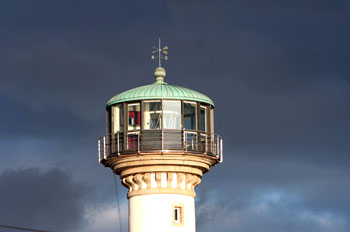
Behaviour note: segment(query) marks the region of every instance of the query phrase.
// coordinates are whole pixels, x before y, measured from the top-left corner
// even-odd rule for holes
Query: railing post
[[[181,130],[182,140],[182,147],[184,151],[185,149],[185,131],[183,130]]]
[[[208,137],[206,133],[205,135],[205,154],[207,154],[207,146],[208,138],[206,137]]]
[[[184,141],[185,149],[185,153],[187,153],[187,133],[188,132],[184,131]]]
[[[117,132],[117,155],[120,155],[119,148],[120,148],[119,139],[119,132]]]
[[[194,135],[192,132],[191,137],[191,149],[194,150],[195,150],[194,144],[195,146],[194,140],[194,136],[192,135]],[[198,138],[197,139],[198,141]]]
[[[105,160],[106,157],[106,136],[103,136],[103,151],[104,149],[103,156]]]
[[[162,153],[164,150],[164,137],[163,128],[161,131],[162,140],[161,138],[162,144]]]
[[[217,135],[213,134],[213,153],[217,158],[217,147],[216,136]]]
[[[220,160],[219,161],[220,163],[223,162],[223,141],[224,140],[220,139]]]
[[[114,154],[116,152],[115,148],[116,150],[115,146],[116,148],[115,140],[115,136],[113,133],[113,138],[111,134],[110,137],[107,141],[109,141],[110,147],[109,145],[110,149],[109,147],[109,152],[107,151],[108,154]],[[113,153],[112,151],[113,149]]]
[[[213,154],[216,155],[215,148],[215,135],[213,132],[212,134],[211,149]]]
[[[216,134],[215,138],[216,136],[215,142],[215,146],[216,150],[215,153],[217,154],[215,154],[218,159],[219,153],[219,138]]]
[[[137,150],[139,151],[137,151],[139,155],[140,151],[140,133],[138,133],[137,136]]]
[[[210,151],[209,151],[212,155],[213,153],[213,133],[210,133],[209,136],[209,144],[210,148],[209,146]]]

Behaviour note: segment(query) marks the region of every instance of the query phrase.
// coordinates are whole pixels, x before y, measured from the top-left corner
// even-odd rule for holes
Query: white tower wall
[[[195,232],[195,208],[194,197],[192,196],[176,194],[150,194],[148,195],[142,195],[131,197],[129,200],[129,231],[132,232]],[[176,207],[181,208],[181,218],[178,218],[178,222],[174,222],[174,208]]]
[[[210,156],[199,155],[163,154],[129,155],[121,156],[116,159],[112,160],[110,165],[114,167],[115,173],[120,174],[123,185],[129,189],[128,195],[129,203],[129,232],[195,232],[195,187],[200,184],[203,173],[208,171],[211,166],[215,164],[216,160]]]

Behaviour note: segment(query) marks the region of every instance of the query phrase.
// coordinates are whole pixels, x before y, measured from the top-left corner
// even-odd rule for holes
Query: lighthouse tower
[[[155,81],[151,84],[129,90],[112,97],[107,103],[107,134],[98,140],[99,162],[105,166],[112,168],[114,173],[120,176],[123,185],[129,189],[127,196],[129,201],[129,232],[195,232],[195,187],[200,184],[202,176],[213,166],[222,162],[222,137],[214,133],[214,103],[209,97],[196,91],[186,88],[168,84],[164,80],[166,73],[165,69],[161,67],[161,59],[167,59],[168,47],[161,47],[159,40],[159,46],[153,53],[152,57],[159,60],[158,66],[154,72]]]

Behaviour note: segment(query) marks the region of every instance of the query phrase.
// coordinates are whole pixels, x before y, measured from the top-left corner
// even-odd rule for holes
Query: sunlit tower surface
[[[154,70],[155,83],[128,90],[113,97],[107,102],[107,135],[102,137],[98,141],[99,160],[104,166],[112,168],[114,173],[120,176],[123,185],[129,189],[127,196],[129,200],[129,232],[195,232],[195,206],[194,199],[196,195],[194,188],[199,185],[203,174],[209,171],[212,166],[222,162],[222,137],[214,133],[214,103],[208,96],[187,88],[167,84],[164,80],[166,73],[165,69],[161,67],[161,59],[167,60],[168,46],[162,47],[159,39],[159,45],[153,52],[152,59],[158,59],[158,67]]]

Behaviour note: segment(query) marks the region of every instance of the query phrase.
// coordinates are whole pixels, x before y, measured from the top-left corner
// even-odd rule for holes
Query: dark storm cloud
[[[185,31],[187,41],[184,49],[175,49],[175,56],[183,56],[183,50],[196,51],[196,54],[186,55],[193,58],[187,64],[182,63],[173,76],[180,76],[185,73],[192,78],[178,80],[184,85],[196,87],[213,98],[216,105],[216,116],[220,115],[220,120],[215,121],[217,132],[224,135],[226,151],[238,153],[241,147],[249,151],[247,155],[255,156],[265,150],[265,155],[280,158],[291,157],[305,159],[327,165],[331,162],[345,161],[341,164],[348,165],[350,148],[347,142],[350,128],[348,119],[350,115],[350,90],[349,79],[350,71],[348,67],[350,48],[349,44],[350,34],[348,27],[350,22],[349,5],[341,1],[315,1],[309,2],[295,1],[265,1],[253,2],[239,1],[231,4],[237,7],[225,7],[221,1],[215,9],[208,7],[195,8],[196,14],[190,14],[193,8],[178,4],[170,5],[175,13],[178,25],[187,25],[178,29]]]
[[[0,124],[0,138],[7,139],[20,139],[33,137],[43,138],[47,139],[48,137],[61,138],[68,138],[80,136],[83,137],[90,131],[91,131],[93,126],[80,119],[77,115],[72,114],[70,110],[62,107],[60,104],[53,104],[44,108],[44,109],[38,111],[18,100],[9,97],[0,93],[0,107],[3,109],[13,108],[13,110],[3,110],[1,118],[7,123]],[[41,104],[37,100],[34,104]]]
[[[199,231],[259,231],[263,228],[267,231],[345,231],[349,189],[347,177],[349,173],[350,90],[349,1],[326,0],[294,1],[236,1],[156,1],[152,2],[138,1],[129,2],[107,1],[2,1],[0,8],[0,106],[2,110],[0,127],[1,151],[8,151],[1,159],[2,167],[6,167],[6,161],[16,165],[16,157],[22,157],[19,166],[41,164],[53,167],[57,163],[72,170],[87,183],[99,189],[97,195],[91,195],[86,205],[106,204],[106,199],[113,199],[110,172],[96,164],[96,138],[104,134],[105,120],[104,103],[115,94],[137,86],[151,83],[154,64],[148,57],[159,35],[170,48],[169,60],[166,64],[168,83],[192,88],[210,96],[216,104],[215,130],[224,137],[225,161],[207,174],[198,189],[197,210]],[[32,171],[35,180],[49,174]],[[78,162],[85,169],[79,170],[74,166]],[[57,216],[57,221],[64,220],[65,214]],[[12,176],[3,174],[2,181]]]
[[[274,160],[259,159],[253,160],[246,157],[239,157],[225,167],[226,171],[222,174],[222,168],[213,168],[212,173],[204,177],[203,182],[197,190],[198,195],[196,203],[197,225],[201,231],[208,231],[216,227],[226,227],[225,231],[233,230],[242,231],[256,231],[260,228],[269,228],[269,231],[281,231],[283,227],[288,227],[288,231],[328,231],[330,227],[334,231],[344,232],[348,230],[348,211],[350,188],[346,183],[350,173],[348,169],[325,168],[292,160],[282,162]]]
[[[83,219],[83,210],[82,199],[85,194],[86,188],[84,184],[73,181],[72,177],[58,169],[53,169],[43,172],[36,168],[30,168],[15,171],[11,170],[4,171],[0,176],[0,216],[1,224],[18,226],[36,228],[53,231],[75,231],[81,223]]]

